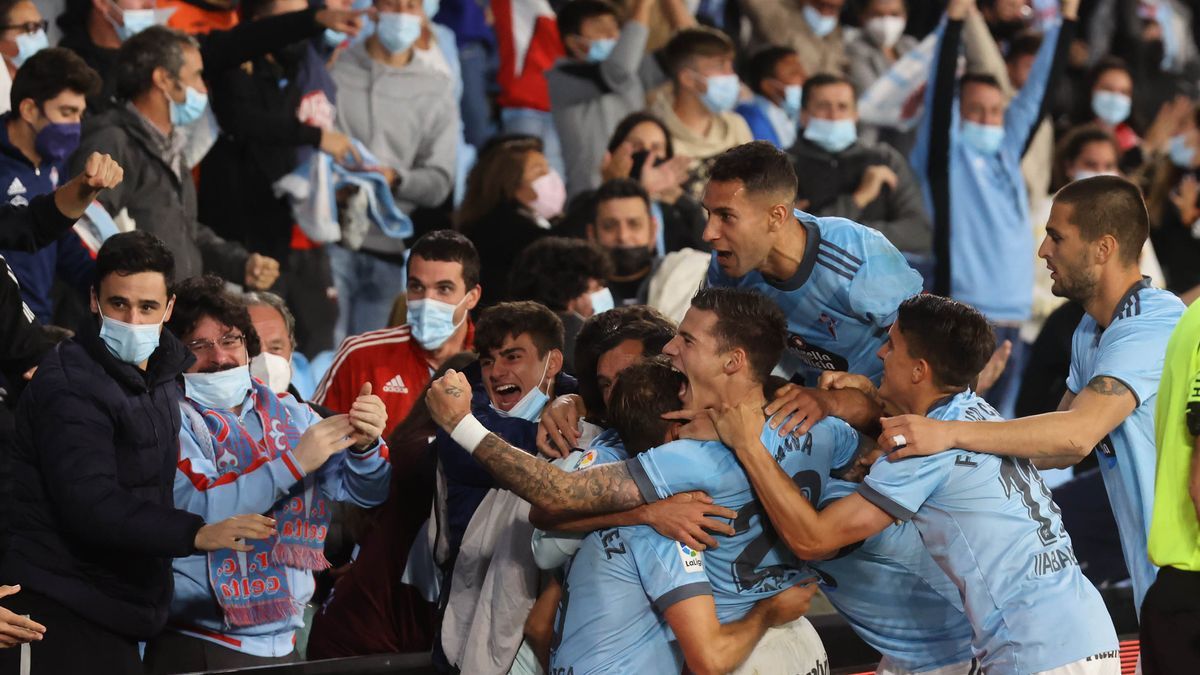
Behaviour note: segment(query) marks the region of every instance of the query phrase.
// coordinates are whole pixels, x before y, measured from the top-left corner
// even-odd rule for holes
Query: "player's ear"
[[[918,384],[926,380],[931,374],[931,370],[928,362],[923,359],[918,359],[914,365],[911,378],[912,378],[912,384]]]
[[[1103,234],[1093,245],[1093,257],[1096,264],[1104,264],[1111,258],[1117,255],[1117,240],[1110,234]]]
[[[727,353],[724,365],[723,370],[726,375],[732,375],[747,365],[748,360],[746,351],[741,348],[735,348]]]

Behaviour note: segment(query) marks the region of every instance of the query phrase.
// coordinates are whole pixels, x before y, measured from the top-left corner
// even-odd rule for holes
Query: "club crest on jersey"
[[[830,316],[826,313],[822,312],[818,318],[818,323],[825,325],[832,339],[836,341],[837,339],[837,327],[838,323],[837,320]]]
[[[815,345],[795,333],[789,333],[787,344],[790,350],[813,369],[836,371],[849,371],[847,358]],[[835,329],[831,323],[831,332]]]
[[[693,549],[681,543],[676,542],[680,557],[685,571],[689,573],[704,572],[703,556],[701,552]]]
[[[597,457],[597,452],[594,450],[588,450],[580,460],[577,469],[583,469],[593,464]]]

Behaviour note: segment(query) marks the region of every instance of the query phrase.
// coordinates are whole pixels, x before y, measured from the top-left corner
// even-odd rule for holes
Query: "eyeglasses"
[[[200,355],[210,352],[218,346],[225,351],[231,351],[245,344],[245,335],[239,334],[229,334],[219,338],[216,342],[208,339],[198,339],[187,343],[186,346],[193,354]]]
[[[39,21],[34,21],[18,24],[3,26],[2,30],[16,30],[25,34],[33,34],[39,31],[44,31],[48,28],[49,20],[43,20]]]

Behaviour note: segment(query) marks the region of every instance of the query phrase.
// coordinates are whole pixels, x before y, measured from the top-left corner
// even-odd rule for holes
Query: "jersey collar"
[[[1115,306],[1109,325],[1116,321],[1125,310],[1128,305],[1139,291],[1151,287],[1151,281],[1149,276],[1144,276],[1132,285],[1125,293]]]

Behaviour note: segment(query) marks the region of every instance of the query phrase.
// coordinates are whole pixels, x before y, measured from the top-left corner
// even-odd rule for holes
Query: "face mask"
[[[163,319],[154,324],[131,324],[106,317],[100,311],[101,325],[99,335],[110,353],[120,361],[136,366],[148,360],[159,344],[162,326],[167,313],[164,312]]]
[[[208,104],[208,97],[206,93],[202,93],[189,86],[185,90],[185,99],[182,103],[170,100],[170,119],[173,126],[188,126],[200,118],[203,114]]]
[[[39,30],[34,33],[24,33],[17,36],[16,41],[18,48],[18,53],[12,60],[15,66],[20,68],[26,60],[41,50],[49,47],[48,39],[44,30]]]
[[[541,384],[548,372],[549,358],[548,356],[542,373],[535,386],[522,397],[512,409],[506,412],[492,405],[492,409],[503,417],[516,418],[536,423],[539,419],[541,411],[549,401],[549,396],[540,390]]]
[[[440,9],[440,0],[423,0],[423,9],[426,17],[432,22],[434,18]]]
[[[1169,144],[1169,156],[1172,163],[1177,167],[1183,169],[1190,169],[1194,166],[1195,150],[1191,145],[1187,143],[1187,137],[1183,134],[1179,134],[1171,137]]]
[[[338,47],[347,40],[349,36],[345,33],[333,30],[334,29],[326,29],[323,34],[323,39],[326,45],[330,47]]]
[[[157,12],[153,9],[144,9],[138,10],[128,9],[121,12],[123,24],[119,24],[111,16],[107,17],[117,33],[119,40],[123,42],[148,28],[160,23]]]
[[[648,269],[652,264],[654,252],[646,246],[633,246],[629,247],[617,247],[609,249],[610,256],[613,262],[616,277],[631,277]]]
[[[804,138],[816,144],[830,153],[838,153],[844,150],[855,142],[857,138],[857,133],[855,121],[851,119],[832,120],[810,117],[809,121],[804,130]]]
[[[281,356],[268,352],[263,352],[252,358],[249,363],[250,375],[266,384],[275,393],[285,393],[289,386],[292,373],[290,362]]]
[[[963,121],[961,132],[963,142],[980,154],[995,155],[999,150],[1005,135],[1003,126],[995,125],[984,125],[969,121]]]
[[[609,288],[605,287],[599,291],[594,292],[590,294],[593,315],[599,314],[614,308],[615,304],[614,299]]]
[[[608,59],[616,45],[616,40],[611,38],[594,40],[590,44],[587,56],[587,61],[595,63],[603,62]]]
[[[381,44],[388,52],[394,54],[408,50],[421,35],[422,17],[413,14],[390,12],[381,12],[379,18],[376,33]]]
[[[873,18],[865,23],[864,28],[870,38],[878,45],[884,49],[890,49],[898,42],[906,26],[906,18],[897,16],[882,16]]]
[[[829,34],[837,27],[838,19],[836,15],[830,16],[826,16],[822,14],[811,5],[805,5],[802,11],[804,17],[813,32],[817,37],[822,38]]]
[[[802,101],[803,89],[802,85],[794,85],[786,85],[784,91],[784,99],[782,107],[787,115],[792,118],[798,118],[802,105]]]
[[[1096,172],[1088,170],[1080,170],[1071,174],[1071,180],[1074,181],[1087,180],[1085,179],[1101,176],[1113,176],[1118,175],[1114,172]]]
[[[706,78],[706,91],[701,97],[703,103],[713,114],[721,114],[730,111],[736,106],[739,94],[739,81],[736,74],[723,74],[721,75],[711,75]]]
[[[81,123],[50,123],[37,133],[35,139],[35,150],[43,159],[56,163],[64,161],[79,147],[81,135]]]
[[[457,305],[453,305],[429,298],[408,302],[407,318],[413,338],[426,350],[435,350],[442,346],[457,330],[466,319],[466,314],[459,323],[454,323],[454,314],[459,306],[467,299],[465,298]]]
[[[561,214],[566,201],[565,186],[562,179],[556,171],[551,170],[547,173],[532,182],[531,186],[537,195],[535,201],[528,206],[537,215],[548,220]]]
[[[248,364],[212,373],[184,373],[185,397],[207,408],[229,410],[241,404],[251,387],[251,381]]]
[[[1128,118],[1131,110],[1131,98],[1122,94],[1106,91],[1098,91],[1093,94],[1092,101],[1092,108],[1097,118],[1114,127]]]

